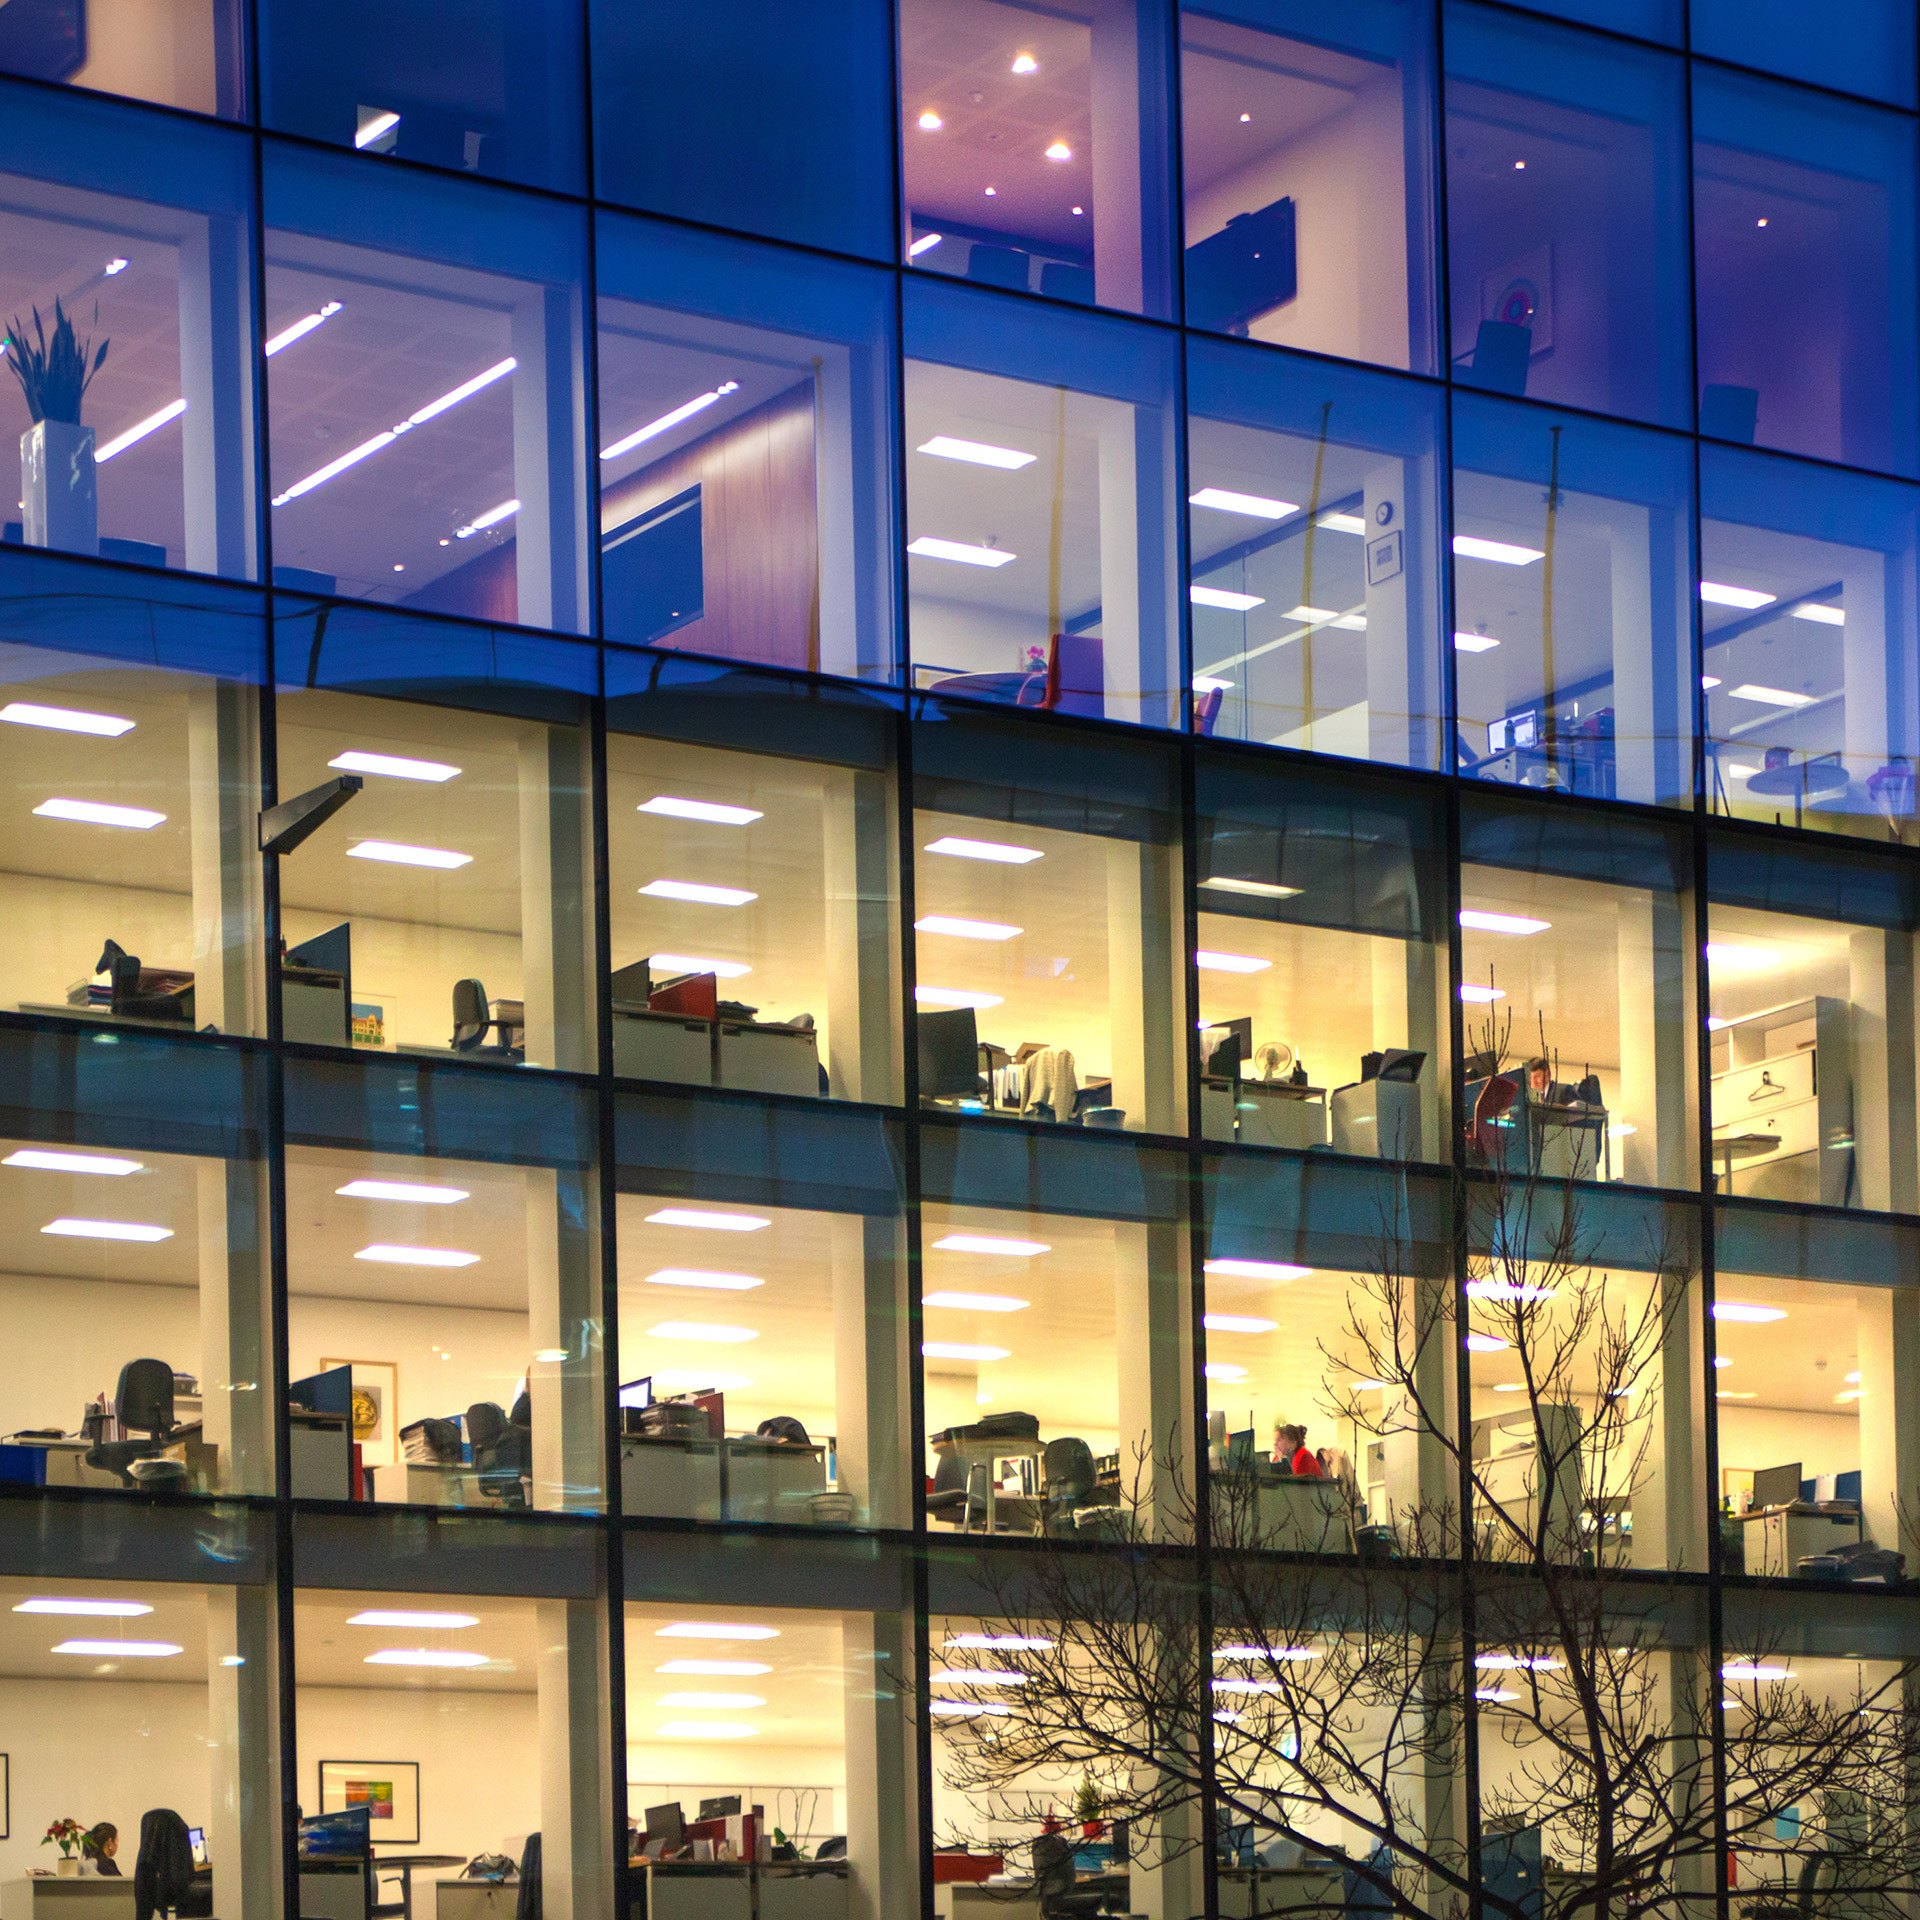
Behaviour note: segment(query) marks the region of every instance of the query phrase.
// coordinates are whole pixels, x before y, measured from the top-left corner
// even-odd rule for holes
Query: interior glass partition
[[[600,568],[604,631],[608,638],[860,678],[893,678],[894,520],[893,290],[883,275],[617,216],[601,216],[597,233]]]
[[[1440,754],[1444,675],[1440,651],[1439,409],[1430,391],[1409,383],[1212,343],[1193,342],[1188,349],[1188,513],[1194,731],[1382,762],[1432,767]]]
[[[1920,690],[1914,673],[1916,496],[1909,486],[1708,447],[1702,455],[1702,651],[1708,805],[1714,813],[1908,844],[1915,838],[1915,757],[1920,748]]]
[[[14,329],[0,405],[8,477],[0,497],[0,542],[244,578],[259,572],[251,160],[245,138],[100,101],[0,81],[0,328]],[[90,370],[77,395],[36,372],[64,320]],[[156,0],[155,17],[178,10]]]
[[[287,1071],[288,1365],[292,1399],[309,1413],[289,1466],[296,1498],[506,1511],[596,1511],[604,1505],[603,1302],[595,1117],[570,1086],[454,1070],[438,1079],[404,1063],[293,1060]]]
[[[1460,927],[1466,1039],[1458,1112],[1470,1163],[1515,1180],[1622,1180],[1637,1185],[1693,1187],[1696,1162],[1692,1117],[1694,994],[1692,903],[1681,836],[1639,821],[1569,822],[1540,807],[1487,809],[1463,809]]]
[[[1173,309],[1170,104],[1171,37],[1158,10],[1086,0],[1045,7],[1026,0],[901,0],[899,50],[903,257],[923,269],[1063,299],[1164,316]]]
[[[1163,335],[1102,318],[1022,310],[1019,319],[995,296],[922,284],[906,288],[907,573],[914,686],[1043,711],[1172,726],[1181,723],[1176,545],[1174,351]]]
[[[275,147],[266,164],[265,354],[276,584],[287,588],[576,632],[589,629],[586,494],[584,222],[543,201],[320,153]]]
[[[1337,21],[1304,0],[1203,0],[1180,11],[1186,317],[1188,324],[1258,340],[1423,372],[1436,367],[1435,183],[1430,156],[1437,134],[1430,11],[1398,0],[1372,0],[1342,9]]]
[[[1438,821],[1422,797],[1394,793],[1343,771],[1249,764],[1243,756],[1209,752],[1196,765],[1198,1065],[1203,1138],[1411,1160],[1440,1158],[1444,1140],[1446,992]]]
[[[1692,449],[1683,441],[1463,396],[1453,407],[1454,629],[1459,771],[1507,784],[1655,803],[1690,805],[1693,790],[1692,547]]]
[[[1043,761],[1031,757],[1017,781],[982,775],[1021,764],[1021,747],[1004,723],[924,702],[915,729],[915,1026],[920,1100],[984,1118],[1018,1115],[1062,1125],[1168,1133],[1187,1127],[1177,1039],[1187,1017],[1177,909],[1181,860],[1174,834],[1173,762],[1160,748],[1101,738],[1062,739]]]

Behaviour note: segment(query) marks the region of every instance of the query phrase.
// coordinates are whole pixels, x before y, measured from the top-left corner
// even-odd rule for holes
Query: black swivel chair
[[[162,1916],[198,1917],[202,1920],[211,1915],[211,1884],[197,1884],[187,1824],[174,1809],[151,1809],[143,1815],[133,1881],[135,1920],[162,1920]]]
[[[978,1524],[983,1526],[986,1518],[985,1495],[975,1496],[972,1490],[974,1468],[961,1454],[950,1450],[940,1455],[937,1461],[933,1488],[927,1497],[928,1517],[953,1520],[963,1532]]]
[[[467,1410],[467,1430],[482,1495],[514,1508],[526,1505],[525,1477],[531,1474],[531,1404],[524,1392],[516,1401],[511,1415],[505,1415],[495,1403],[476,1403]]]
[[[1064,1834],[1043,1834],[1032,1841],[1033,1890],[1042,1920],[1081,1920],[1085,1917],[1125,1911],[1128,1903],[1128,1878],[1124,1873],[1099,1875],[1082,1880],[1076,1877],[1072,1844]]]
[[[518,1868],[518,1891],[515,1910],[515,1920],[543,1920],[542,1859],[542,1837],[536,1831],[528,1836]]]
[[[115,1413],[122,1426],[146,1438],[96,1442],[84,1455],[87,1466],[117,1474],[125,1487],[138,1485],[131,1469],[136,1462],[159,1457],[177,1432],[174,1416],[174,1374],[169,1363],[145,1357],[124,1364],[115,1393]]]
[[[524,1015],[521,1003],[502,1003],[503,1012],[495,1014],[483,984],[478,978],[463,978],[454,983],[452,998],[454,1028],[449,1044],[454,1052],[507,1055],[517,1061],[524,1059]],[[499,1039],[489,1043],[487,1034],[497,1031]],[[521,1036],[516,1045],[514,1035]]]
[[[1043,1456],[1043,1530],[1049,1535],[1069,1535],[1076,1532],[1075,1510],[1090,1504],[1094,1488],[1095,1473],[1093,1457],[1085,1440],[1075,1437],[1063,1437],[1047,1442]]]

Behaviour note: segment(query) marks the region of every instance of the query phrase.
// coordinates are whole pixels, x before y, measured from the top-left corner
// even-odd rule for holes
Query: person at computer
[[[1272,1461],[1295,1477],[1324,1478],[1324,1469],[1318,1455],[1306,1445],[1306,1429],[1304,1425],[1289,1423],[1276,1423]]]
[[[122,1877],[115,1858],[118,1850],[118,1829],[113,1823],[102,1821],[88,1830],[82,1839],[82,1856],[93,1863],[96,1874],[109,1877]]]

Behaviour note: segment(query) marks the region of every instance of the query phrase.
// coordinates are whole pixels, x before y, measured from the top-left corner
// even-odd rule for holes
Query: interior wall
[[[103,1280],[0,1274],[0,1325],[7,1329],[8,1364],[0,1400],[0,1432],[39,1428],[77,1431],[85,1403],[97,1393],[114,1393],[121,1367],[134,1358],[153,1357],[198,1375],[201,1370],[200,1300],[197,1289]]]
[[[762,1805],[768,1821],[804,1844],[848,1833],[844,1751],[838,1748],[769,1745],[756,1740],[737,1744],[629,1742],[626,1760],[630,1818],[643,1823],[646,1807],[678,1801],[687,1819],[695,1816],[700,1800],[738,1793],[744,1806]]]
[[[85,11],[88,58],[71,78],[73,84],[209,113],[219,111],[213,0],[88,0]]]
[[[1804,1479],[1818,1474],[1854,1470],[1860,1465],[1860,1423],[1857,1415],[1759,1407],[1721,1401],[1718,1406],[1719,1455],[1723,1468],[1759,1469],[1800,1460]]]
[[[193,904],[190,892],[103,885],[96,882],[8,872],[0,876],[9,909],[0,916],[0,1004],[65,1004],[68,988],[91,975],[108,936],[152,967],[191,968],[194,958]]]

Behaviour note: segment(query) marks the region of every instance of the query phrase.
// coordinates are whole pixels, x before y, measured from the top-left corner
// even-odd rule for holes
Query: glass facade
[[[1538,1920],[1588,1904],[1743,1920],[1903,1912],[1920,1880],[1920,1644],[1897,1556],[1920,1562],[1920,828],[1920,299],[1912,10],[1855,0],[1840,23],[1720,0],[709,0],[312,8],[291,0],[0,0],[0,418],[21,463],[0,520],[0,1448],[0,1913],[129,1898],[246,1920],[403,1913],[970,1919],[1007,1911]]]

